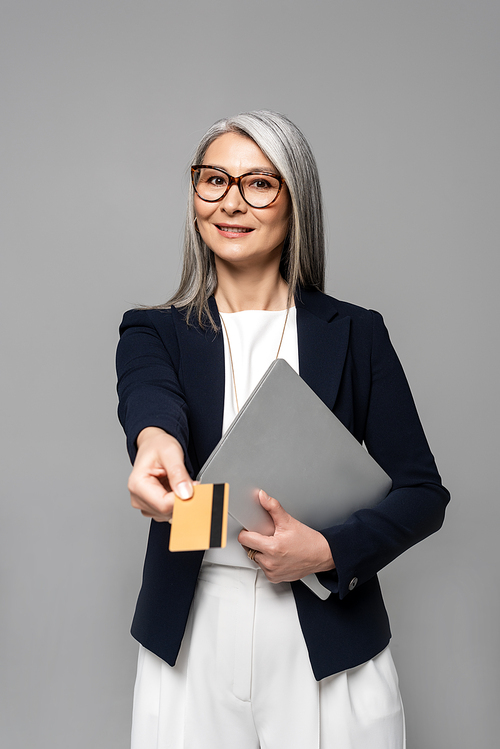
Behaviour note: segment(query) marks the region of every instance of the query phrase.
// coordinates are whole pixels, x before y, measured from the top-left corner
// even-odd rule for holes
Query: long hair
[[[252,139],[285,180],[291,200],[291,214],[288,234],[285,242],[280,265],[280,272],[288,284],[288,304],[292,302],[298,286],[324,291],[325,258],[322,201],[318,172],[315,160],[309,145],[300,130],[286,116],[270,111],[262,110],[245,113],[217,121],[202,138],[194,155],[192,164],[201,164],[211,143],[225,133],[234,132]],[[179,287],[172,297],[161,309],[174,305],[179,308],[185,308],[187,322],[194,313],[203,328],[207,320],[213,328],[217,328],[208,306],[208,299],[215,292],[217,285],[217,275],[213,253],[195,229],[194,221],[195,217],[193,193],[190,189],[184,238],[183,268]]]

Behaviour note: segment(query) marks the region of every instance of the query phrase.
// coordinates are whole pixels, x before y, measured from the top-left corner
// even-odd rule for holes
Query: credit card
[[[170,551],[182,551],[205,550],[211,548],[222,548],[226,546],[229,484],[199,484],[194,486],[194,493],[192,498],[185,500],[175,497],[172,517],[169,547]]]

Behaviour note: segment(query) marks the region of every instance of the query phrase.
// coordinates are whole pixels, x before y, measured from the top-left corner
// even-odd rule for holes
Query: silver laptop
[[[203,483],[229,483],[229,513],[246,529],[269,535],[275,531],[273,521],[257,500],[260,488],[280,502],[287,512],[302,522],[318,530],[343,522],[353,511],[375,505],[387,495],[392,483],[390,478],[297,373],[281,358],[272,363],[196,477]]]

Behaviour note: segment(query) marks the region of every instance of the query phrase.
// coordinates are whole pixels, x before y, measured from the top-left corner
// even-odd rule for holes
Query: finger
[[[129,478],[128,485],[131,498],[131,503],[134,508],[147,511],[153,515],[158,514],[166,514],[171,513],[173,504],[174,496],[172,492],[168,492],[161,482],[158,478],[138,470],[133,470]]]
[[[248,549],[254,549],[263,552],[269,547],[269,539],[272,537],[265,536],[256,532],[253,532],[242,530],[237,538],[240,544]]]
[[[190,499],[193,495],[193,483],[188,473],[184,463],[184,457],[182,449],[179,444],[173,444],[161,452],[161,457],[171,489],[181,499]]]
[[[171,524],[172,522],[172,517],[167,515],[161,515],[153,514],[150,512],[141,509],[141,513],[144,517],[148,518],[153,519],[157,522],[167,522]]]
[[[262,507],[271,515],[276,527],[278,524],[282,525],[290,516],[277,500],[269,496],[262,488],[259,492],[259,500]]]

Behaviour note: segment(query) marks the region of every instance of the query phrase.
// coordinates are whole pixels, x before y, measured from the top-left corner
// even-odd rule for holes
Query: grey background
[[[129,507],[126,483],[129,468],[115,411],[114,352],[121,312],[137,303],[158,304],[171,294],[177,281],[189,158],[199,137],[216,118],[254,107],[283,111],[303,129],[317,156],[323,181],[329,244],[328,290],[339,297],[382,311],[409,378],[430,442],[454,499],[444,529],[383,570],[382,583],[392,619],[393,647],[407,713],[409,749],[488,748],[499,738],[498,589],[498,286],[500,7],[497,1],[337,2],[270,0],[166,3],[158,0],[3,0],[0,21],[2,136],[2,367],[1,638],[1,745],[10,749],[116,749],[127,746],[136,646],[128,631],[139,582],[148,524]]]

